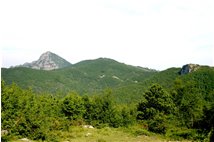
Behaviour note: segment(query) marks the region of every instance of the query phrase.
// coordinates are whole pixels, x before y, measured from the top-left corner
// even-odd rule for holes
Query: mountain
[[[39,68],[44,70],[38,70],[23,66],[8,69],[4,68],[1,69],[2,74],[1,75],[2,79],[8,84],[15,83],[19,85],[20,87],[25,88],[31,87],[34,91],[38,92],[42,92],[59,93],[65,94],[70,91],[75,91],[81,94],[91,94],[98,93],[106,88],[110,88],[117,101],[120,102],[132,103],[134,101],[141,99],[145,92],[152,84],[157,83],[164,87],[169,92],[173,89],[175,81],[180,80],[185,85],[194,84],[196,88],[199,88],[199,92],[205,94],[209,94],[214,90],[213,86],[214,82],[214,69],[213,67],[197,65],[198,64],[187,64],[180,68],[170,68],[163,71],[156,71],[151,69],[140,67],[128,65],[119,62],[108,58],[100,58],[93,60],[87,60],[74,64],[67,63],[67,65],[60,64],[65,60],[50,52],[46,52],[41,56],[39,60],[32,63],[30,67],[35,66],[37,67],[41,65]],[[51,68],[46,68],[43,66],[51,62],[58,64],[58,69],[51,70]]]
[[[34,61],[30,63],[26,63],[22,65],[19,66],[21,67],[25,67],[34,69],[45,70],[52,70],[66,67],[71,65],[71,63],[70,63],[61,57],[49,51],[48,51],[44,53],[43,53],[37,61]]]
[[[4,81],[8,84],[15,83],[19,85],[20,87],[25,88],[31,87],[35,92],[40,92],[59,93],[63,95],[71,91],[77,92],[81,94],[98,94],[105,89],[109,88],[112,90],[112,94],[117,102],[124,103],[132,103],[136,102],[141,99],[145,92],[152,84],[157,83],[159,84],[169,92],[173,89],[176,80],[181,80],[183,83],[183,85],[189,85],[191,84],[198,88],[199,92],[203,94],[205,98],[209,98],[209,94],[210,95],[214,89],[213,85],[214,83],[214,69],[213,67],[197,65],[197,69],[188,73],[180,75],[180,72],[185,68],[170,68],[163,71],[157,71],[146,68],[139,67],[127,65],[108,58],[101,58],[93,60],[86,60],[65,68],[47,71],[45,70],[37,70],[29,68],[22,67],[8,68],[10,69],[3,68],[1,69],[2,73],[1,76]]]
[[[132,66],[121,63],[111,59],[105,58],[100,58],[93,60],[86,60],[73,65],[68,67],[59,69],[46,71],[47,70],[37,70],[29,68],[22,67],[18,67],[6,69],[7,68],[2,68],[2,78],[6,83],[10,84],[13,82],[17,83],[21,87],[25,88],[29,86],[34,90],[38,92],[66,92],[74,90],[81,93],[88,93],[93,92],[100,91],[106,88],[116,88],[127,85],[132,84],[137,84],[147,79],[157,72],[157,71],[152,70],[145,68]]]

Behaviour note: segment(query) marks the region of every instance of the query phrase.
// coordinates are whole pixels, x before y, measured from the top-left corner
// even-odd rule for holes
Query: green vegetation
[[[137,118],[137,119],[142,120],[147,120],[148,124],[148,129],[153,132],[166,134],[166,124],[165,124],[167,119],[166,119],[168,114],[172,114],[173,111],[175,107],[173,102],[169,94],[165,91],[163,89],[161,86],[156,84],[156,85],[151,86],[151,88],[146,92],[145,93],[144,97],[145,99],[139,103],[138,102],[137,111],[139,112]]]
[[[178,75],[179,69],[175,68],[170,69],[160,72],[156,72],[136,67],[129,66],[107,59],[98,59],[96,62],[88,61],[77,64],[70,68],[66,68],[52,71],[41,71],[23,68],[3,69],[3,79],[7,78],[6,82],[2,79],[1,86],[1,120],[2,124],[1,129],[5,131],[1,138],[2,141],[16,141],[22,138],[27,138],[36,141],[97,141],[101,142],[108,141],[163,141],[167,140],[174,141],[179,140],[213,142],[214,114],[214,69],[210,67],[201,67],[196,71],[183,75]],[[61,87],[62,91],[49,91],[55,87]],[[64,82],[67,82],[67,88]],[[23,83],[25,86],[19,85]],[[102,67],[100,65],[107,65]],[[92,126],[95,128],[88,128]],[[50,89],[44,90],[46,88]]]
[[[62,138],[57,138],[57,133],[68,133],[73,126],[80,126],[86,123],[91,124],[97,128],[112,127],[117,128],[121,126],[128,126],[132,124],[135,120],[132,115],[130,108],[122,109],[117,108],[115,103],[111,99],[108,89],[103,96],[98,96],[90,97],[86,96],[82,97],[74,93],[70,93],[63,98],[46,94],[42,94],[38,95],[34,94],[31,90],[24,90],[13,84],[9,86],[5,85],[4,81],[2,81],[2,120],[2,130],[6,130],[10,133],[2,137],[2,140],[5,141],[14,137],[25,137],[29,138],[33,140],[46,140],[50,141],[60,139]]]
[[[2,78],[6,83],[10,84],[14,82],[21,87],[26,89],[30,86],[33,90],[39,93],[44,92],[66,94],[71,91],[76,91],[81,94],[85,94],[90,93],[99,92],[107,88],[117,88],[128,85],[140,83],[156,73],[154,70],[126,65],[110,59],[102,58],[98,58],[100,59],[84,61],[73,65],[69,67],[56,70],[47,71],[41,70],[36,70],[28,68],[21,67],[5,69],[4,67],[2,70]]]

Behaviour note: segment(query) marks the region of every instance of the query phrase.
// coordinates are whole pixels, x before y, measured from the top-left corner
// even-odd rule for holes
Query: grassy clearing
[[[80,126],[76,126],[74,127],[70,127],[69,131],[65,132],[59,131],[52,132],[50,135],[49,141],[56,142],[166,142],[170,141],[172,142],[172,140],[167,139],[160,135],[155,134],[151,133],[146,130],[137,128],[138,127],[124,128],[111,128],[107,127],[99,129],[96,128],[92,129],[88,128],[84,128]],[[15,140],[12,142],[24,142],[21,140]],[[188,141],[184,141],[182,142],[186,142]],[[35,141],[30,141],[33,142]]]

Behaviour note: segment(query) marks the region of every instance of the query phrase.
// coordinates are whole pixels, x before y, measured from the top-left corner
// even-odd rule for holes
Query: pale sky
[[[85,59],[95,59],[101,57],[107,57],[130,65],[139,66],[162,70],[172,67],[180,67],[185,64],[192,63],[214,66],[214,0],[0,0],[0,44],[2,60],[2,67],[9,67],[37,60],[41,54],[47,51],[53,52],[64,58],[73,64]]]

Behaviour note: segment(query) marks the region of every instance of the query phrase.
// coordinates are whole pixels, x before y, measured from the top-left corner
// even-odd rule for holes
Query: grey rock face
[[[57,55],[49,51],[44,53],[43,53],[37,61],[33,61],[32,63],[26,63],[20,66],[25,67],[26,67],[34,69],[45,70],[52,70],[66,67],[72,64],[69,63],[69,62]]]
[[[201,67],[197,64],[186,64],[188,65],[184,65],[180,71],[179,74],[184,75],[182,74],[187,74],[195,71]]]

